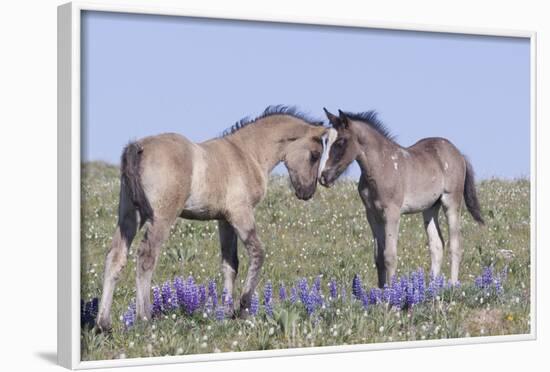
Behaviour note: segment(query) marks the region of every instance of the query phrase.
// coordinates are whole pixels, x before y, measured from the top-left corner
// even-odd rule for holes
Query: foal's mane
[[[374,109],[369,111],[356,113],[347,112],[343,112],[347,117],[355,121],[358,121],[370,127],[375,130],[387,139],[393,142],[396,142],[396,136],[392,134],[385,124],[378,118],[378,114]]]
[[[254,118],[250,117],[245,117],[238,121],[231,127],[223,131],[221,137],[225,137],[226,136],[234,133],[241,129],[258,121],[258,120],[277,115],[286,115],[294,117],[301,120],[310,125],[315,126],[322,126],[324,121],[314,118],[313,118],[304,113],[299,111],[295,106],[277,105],[271,105],[266,108],[260,115]]]

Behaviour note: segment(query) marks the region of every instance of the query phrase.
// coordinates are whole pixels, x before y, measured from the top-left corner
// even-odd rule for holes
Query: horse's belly
[[[218,219],[222,217],[220,212],[216,210],[207,207],[202,208],[185,208],[180,212],[180,217],[193,220],[207,220]]]
[[[419,192],[405,197],[401,207],[401,214],[417,213],[423,211],[432,207],[440,197],[440,194],[435,192]]]
[[[189,219],[200,220],[205,220],[216,219],[220,217],[219,208],[215,207],[216,203],[215,204],[216,200],[212,200],[208,201],[208,196],[202,194],[200,192],[194,195],[190,195],[185,202],[182,210],[180,213],[180,217]]]

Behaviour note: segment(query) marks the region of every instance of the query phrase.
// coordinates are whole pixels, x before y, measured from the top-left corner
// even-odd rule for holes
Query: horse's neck
[[[259,120],[255,123],[241,129],[231,135],[230,139],[236,144],[259,165],[263,173],[268,174],[272,171],[272,169],[284,159],[286,146],[291,138],[298,138],[304,135],[307,129],[307,124],[299,125],[293,117],[286,120],[280,117],[268,117]]]
[[[359,143],[361,147],[361,151],[357,159],[357,161],[362,172],[364,174],[369,178],[376,178],[378,168],[379,170],[386,157],[391,157],[391,154],[400,149],[400,146],[387,138],[374,129],[367,125],[359,124],[354,124],[359,126],[357,129]]]

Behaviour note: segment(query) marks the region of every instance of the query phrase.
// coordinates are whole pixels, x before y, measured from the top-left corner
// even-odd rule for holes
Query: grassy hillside
[[[364,287],[375,287],[376,279],[371,233],[354,182],[342,181],[330,189],[319,187],[312,201],[304,202],[295,198],[285,177],[272,178],[267,197],[256,210],[258,233],[267,253],[258,292],[261,299],[268,279],[274,285],[274,316],[267,316],[263,310],[249,320],[216,320],[211,316],[204,317],[202,310],[190,316],[179,310],[159,317],[148,324],[137,324],[127,330],[120,319],[135,296],[135,253],[142,235],[138,235],[130,251],[129,262],[115,291],[113,309],[113,331],[111,335],[98,335],[86,328],[82,332],[82,360],[134,357],[314,346],[527,333],[530,329],[529,317],[530,289],[530,184],[528,180],[503,181],[498,179],[482,181],[477,187],[487,226],[480,228],[465,211],[462,217],[462,234],[465,251],[460,276],[462,287],[407,310],[400,310],[381,304],[365,308],[351,297],[351,282],[356,273],[362,280]],[[101,294],[103,263],[116,223],[119,187],[118,168],[101,163],[91,163],[82,166],[82,298],[86,301]],[[213,278],[221,289],[220,254],[216,222],[195,222],[180,219],[173,227],[153,277],[153,284],[158,285],[177,276],[187,278],[190,274],[201,284]],[[325,294],[326,306],[314,317],[309,318],[299,303],[280,302],[277,295],[280,282],[289,288],[305,276],[311,283],[320,274],[323,293],[328,294],[328,281],[334,279],[348,290],[347,298],[330,301]],[[403,216],[400,229],[398,275],[405,275],[420,268],[429,273],[430,261],[421,214]],[[497,273],[506,268],[507,276],[501,296],[486,295],[472,284],[484,267],[492,265]],[[248,263],[244,249],[239,241],[240,267],[236,285],[240,293]],[[448,278],[450,268],[447,248],[442,271]],[[446,238],[446,223],[441,222]]]

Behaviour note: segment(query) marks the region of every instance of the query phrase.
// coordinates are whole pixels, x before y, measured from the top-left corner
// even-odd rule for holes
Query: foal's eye
[[[336,145],[336,147],[342,147],[344,146],[346,141],[344,140],[346,139],[339,139],[339,140],[335,142],[333,146]]]
[[[321,155],[319,152],[315,151],[313,152],[311,152],[310,157],[311,162],[313,163],[320,159]]]

